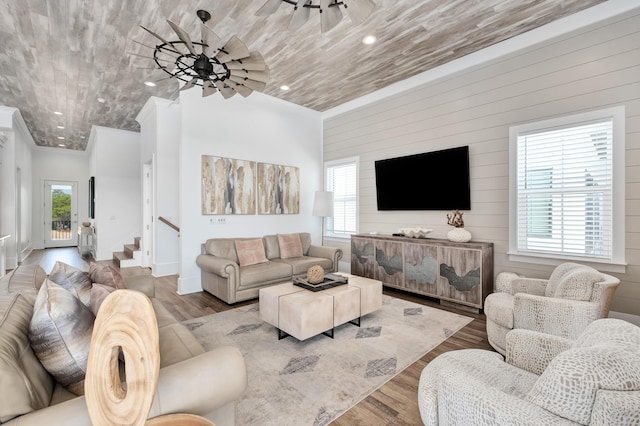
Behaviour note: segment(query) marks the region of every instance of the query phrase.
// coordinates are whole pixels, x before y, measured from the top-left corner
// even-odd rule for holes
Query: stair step
[[[113,261],[119,268],[123,268],[136,266],[140,266],[141,264],[140,237],[134,237],[135,244],[125,244],[123,247],[124,250],[120,252],[113,252]]]
[[[127,244],[125,245],[124,246],[124,253],[125,253],[131,258],[135,257],[134,256],[133,252],[135,251],[139,251],[139,246],[138,246],[134,244]]]
[[[114,252],[113,255],[113,260],[119,268],[120,266],[121,268],[121,262],[125,260],[130,259],[125,252]]]

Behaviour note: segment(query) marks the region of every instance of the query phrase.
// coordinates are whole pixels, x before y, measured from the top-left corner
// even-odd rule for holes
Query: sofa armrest
[[[540,376],[554,357],[560,353],[570,348],[574,341],[557,336],[524,329],[514,329],[506,334],[506,352],[505,361],[512,365]]]
[[[310,245],[308,253],[309,256],[316,257],[326,258],[332,260],[333,264],[333,270],[336,271],[338,270],[338,261],[342,258],[343,254],[342,249],[336,247],[322,246]]]
[[[237,277],[239,273],[239,265],[232,260],[211,255],[205,254],[197,255],[196,263],[202,270],[227,278],[235,271]]]
[[[523,293],[535,295],[544,296],[545,292],[548,282],[549,281],[545,279],[525,278],[517,278],[511,281],[511,294]]]
[[[186,413],[204,416],[228,403],[240,399],[247,386],[247,372],[244,357],[238,348],[230,346],[224,346],[178,363],[166,367],[161,370],[155,395],[149,418],[169,413]]]
[[[514,295],[514,308],[513,312],[514,322],[514,329],[526,329],[554,335],[574,340],[590,323],[599,318],[600,314],[600,308],[598,304],[592,302],[546,297],[521,293]]]
[[[523,372],[518,373],[515,368],[503,363],[500,358],[486,361],[494,368],[490,370],[485,368],[480,369],[488,374],[485,379],[471,376],[455,362],[448,362],[447,357],[440,363],[434,364],[435,368],[430,365],[439,358],[435,358],[423,370],[420,377],[418,393],[418,403],[422,421],[425,425],[450,424],[497,425],[537,425],[560,424],[565,425],[574,424],[528,401],[519,395],[507,392],[494,383],[491,376],[498,374],[512,375],[515,380],[519,374],[528,374]]]
[[[149,418],[172,413],[186,413],[204,416],[230,402],[238,399],[246,389],[247,383],[246,367],[243,356],[236,347],[222,347],[215,350],[166,367],[160,370],[157,388]],[[45,424],[58,424],[68,426],[85,426],[91,424],[87,408],[85,397],[81,396],[58,404],[23,415],[3,424],[25,426],[39,426]]]

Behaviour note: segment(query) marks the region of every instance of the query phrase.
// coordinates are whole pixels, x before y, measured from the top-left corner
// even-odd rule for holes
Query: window
[[[620,107],[514,127],[510,129],[511,166],[510,179],[510,260],[533,262],[541,258],[583,261],[604,264],[624,265],[624,108]]]
[[[333,217],[325,218],[325,235],[337,237],[347,237],[357,232],[357,198],[358,176],[358,157],[343,159],[325,163],[325,173],[326,179],[325,186],[326,190],[334,192],[334,213]]]

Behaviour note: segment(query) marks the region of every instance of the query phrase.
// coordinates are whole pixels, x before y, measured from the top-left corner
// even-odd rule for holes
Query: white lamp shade
[[[333,216],[333,192],[327,191],[316,191],[314,199],[313,210],[312,215],[315,216],[328,217]]]

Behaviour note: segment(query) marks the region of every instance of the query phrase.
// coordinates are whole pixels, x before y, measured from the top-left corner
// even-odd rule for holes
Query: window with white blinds
[[[608,263],[615,262],[621,248],[616,246],[615,236],[621,233],[613,227],[624,226],[624,211],[620,223],[615,222],[621,218],[615,216],[614,200],[624,193],[624,179],[615,181],[614,162],[615,137],[623,137],[615,132],[614,115],[608,110],[599,115],[592,113],[546,123],[531,124],[512,129],[512,146],[517,154],[511,159],[515,166],[515,183],[512,179],[512,224],[515,228],[515,234],[511,239],[510,253],[566,259],[572,259]]]
[[[356,157],[342,160],[329,162],[325,165],[326,186],[326,190],[334,192],[334,213],[332,217],[326,217],[325,232],[327,236],[347,237],[357,232],[357,195],[358,161]]]

